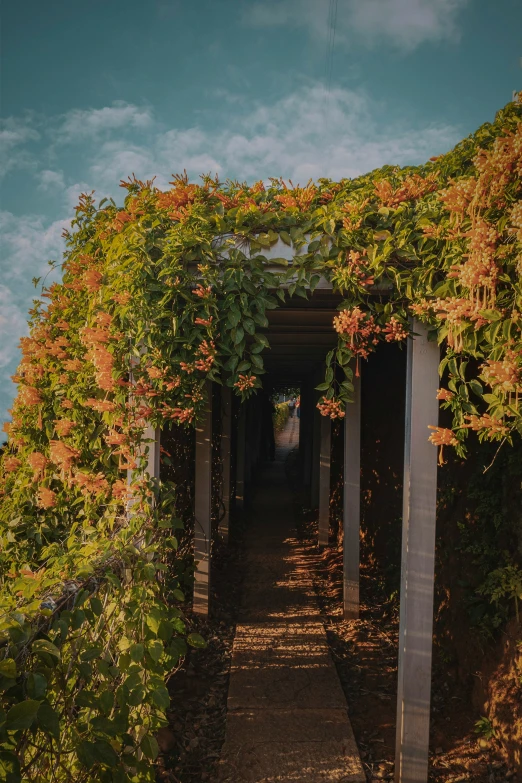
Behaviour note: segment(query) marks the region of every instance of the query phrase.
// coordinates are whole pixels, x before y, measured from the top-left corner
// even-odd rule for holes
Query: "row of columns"
[[[428,341],[426,328],[416,320],[413,324],[414,339],[408,341],[404,459],[404,484],[397,713],[397,728],[395,776],[397,783],[422,783],[427,780],[428,762],[432,643],[437,473],[437,451],[428,441],[428,425],[437,423],[438,409],[436,394],[438,382],[439,350],[437,344]],[[361,390],[359,378],[355,378],[354,402],[348,405],[345,418],[344,485],[343,501],[344,553],[343,605],[345,619],[359,617],[360,462]],[[207,405],[204,417],[196,426],[194,559],[196,564],[194,591],[194,612],[208,615],[210,582],[212,429],[212,385],[207,381],[206,392]],[[314,413],[316,401],[310,386],[301,390],[301,428],[309,433],[300,440],[304,469],[303,480],[314,498],[312,462],[316,464],[319,511],[319,545],[328,546],[329,532],[331,422],[327,417],[317,418]],[[224,386],[221,398],[223,486],[224,516],[220,524],[220,531],[224,538],[228,538],[231,495],[232,402],[230,389]],[[236,506],[243,508],[248,460],[246,445],[246,405],[241,405],[237,428],[236,473]],[[149,447],[147,473],[159,479],[159,430],[145,433],[153,441]],[[312,459],[313,442],[316,442],[317,458]]]
[[[423,783],[428,777],[435,548],[437,479],[437,451],[429,441],[429,425],[438,424],[437,392],[439,379],[438,371],[440,355],[437,343],[428,341],[427,328],[415,320],[412,325],[415,337],[407,342],[407,360],[401,573],[395,780],[399,783]],[[360,475],[361,393],[360,378],[354,378],[354,402],[348,405],[344,422],[343,562],[343,606],[345,619],[359,618]],[[324,417],[321,424],[319,470],[320,482],[318,544],[326,547],[329,539],[330,437],[331,421]]]

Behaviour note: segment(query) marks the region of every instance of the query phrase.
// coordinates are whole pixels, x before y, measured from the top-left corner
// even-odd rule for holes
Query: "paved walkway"
[[[314,591],[307,555],[296,534],[293,519],[292,498],[284,470],[285,459],[298,440],[298,418],[290,419],[278,442],[275,462],[269,464],[260,475],[252,506],[253,511],[246,543],[247,565],[242,610],[235,637],[228,700],[227,731],[222,755],[219,780],[223,783],[273,783],[277,782],[312,783],[364,783],[365,777],[348,718],[346,701],[330,654]]]

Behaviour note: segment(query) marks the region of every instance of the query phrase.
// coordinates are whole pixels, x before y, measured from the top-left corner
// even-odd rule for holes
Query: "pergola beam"
[[[428,426],[438,424],[438,403],[436,399],[440,353],[437,343],[427,341],[427,327],[415,320],[413,324],[414,340],[408,340],[406,398],[403,520],[402,543],[399,650],[395,779],[397,783],[424,783],[428,777],[434,577],[437,482],[437,450],[428,440],[429,433]]]

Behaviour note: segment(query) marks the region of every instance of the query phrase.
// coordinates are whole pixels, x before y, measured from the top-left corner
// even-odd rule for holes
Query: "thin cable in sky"
[[[328,26],[327,41],[327,47],[325,63],[325,71],[324,82],[325,86],[324,113],[324,121],[325,131],[327,132],[329,120],[330,100],[330,96],[333,72],[334,55],[337,20],[338,0],[329,0],[329,8],[327,26]],[[331,156],[331,149],[329,148],[327,163],[328,166]]]

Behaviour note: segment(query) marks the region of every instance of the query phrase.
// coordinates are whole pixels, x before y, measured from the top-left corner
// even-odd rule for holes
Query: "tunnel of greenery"
[[[443,462],[451,448],[463,460],[470,435],[508,453],[522,433],[522,107],[518,99],[450,152],[416,168],[386,166],[354,180],[323,180],[300,187],[274,179],[251,186],[204,177],[197,185],[178,175],[166,193],[133,177],[121,185],[128,192],[123,205],[82,195],[66,244],[62,280],[45,289],[30,314],[30,336],[21,339],[22,360],[15,379],[19,385],[1,464],[0,558],[0,765],[7,781],[152,781],[158,748],[154,733],[163,725],[170,698],[165,684],[190,646],[204,646],[204,640],[190,629],[184,610],[185,597],[177,553],[183,521],[176,515],[176,482],[148,479],[146,427],[193,426],[203,412],[205,382],[225,383],[244,401],[262,387],[269,312],[296,296],[306,298],[325,278],[343,298],[332,326],[338,334],[338,348],[328,353],[318,407],[323,415],[341,419],[351,398],[353,374],[380,343],[402,343],[411,334],[411,316],[428,325],[442,350],[440,399],[447,419],[443,428],[434,422],[430,437]],[[291,263],[268,252],[280,241],[293,249]],[[520,571],[514,562],[507,577],[520,586]]]

